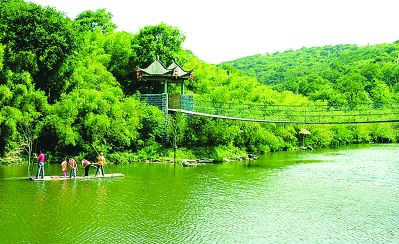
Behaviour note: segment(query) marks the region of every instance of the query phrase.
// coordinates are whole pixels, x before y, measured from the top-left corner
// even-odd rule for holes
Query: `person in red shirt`
[[[36,180],[39,176],[41,171],[42,171],[42,178],[44,178],[45,174],[44,165],[45,159],[45,155],[41,150],[40,153],[37,158],[38,164],[38,168],[36,176]]]

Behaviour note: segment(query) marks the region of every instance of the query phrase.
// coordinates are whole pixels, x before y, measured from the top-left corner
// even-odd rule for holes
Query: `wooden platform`
[[[92,175],[84,177],[85,176],[78,176],[69,178],[69,176],[68,175],[65,179],[63,176],[46,176],[43,178],[39,177],[37,180],[35,177],[29,177],[30,180],[35,181],[54,181],[73,180],[82,180],[95,179],[108,178],[123,177],[124,175],[125,174],[118,173],[114,173],[112,174],[105,174],[104,176],[100,175],[96,176]]]

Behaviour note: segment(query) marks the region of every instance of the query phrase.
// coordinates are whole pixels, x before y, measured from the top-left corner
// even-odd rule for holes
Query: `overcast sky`
[[[148,0],[133,1],[111,0],[32,0],[44,6],[52,6],[73,18],[83,11],[104,8],[113,14],[113,20],[117,25],[119,31],[126,31],[134,33],[144,26],[157,24],[163,22],[181,29],[186,35],[185,48],[191,50],[202,59],[210,63],[217,63],[259,53],[267,53],[307,47],[349,43],[362,45],[393,42],[399,39],[399,1],[393,0],[282,0],[204,0],[198,1],[166,0],[162,1]]]

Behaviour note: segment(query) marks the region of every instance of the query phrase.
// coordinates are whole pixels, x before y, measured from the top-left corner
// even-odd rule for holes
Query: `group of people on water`
[[[104,171],[103,167],[105,164],[105,158],[103,153],[102,152],[98,155],[97,159],[97,163],[92,163],[84,158],[81,162],[84,169],[84,176],[88,176],[90,167],[93,166],[97,168],[95,176],[96,176],[100,171],[103,177],[104,175]],[[78,168],[77,163],[74,158],[68,158],[70,159],[65,158],[65,160],[61,162],[61,169],[63,173],[63,177],[66,178],[68,169],[69,169],[69,177],[71,178],[72,176],[76,177],[77,175]],[[38,179],[41,172],[42,174],[42,178],[44,178],[45,174],[44,166],[45,160],[46,159],[45,155],[41,150],[40,153],[37,157],[38,165],[38,167],[36,177],[37,180]]]

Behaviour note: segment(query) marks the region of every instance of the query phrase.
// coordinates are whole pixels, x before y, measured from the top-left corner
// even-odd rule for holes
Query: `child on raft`
[[[61,170],[62,168],[64,178],[66,178],[67,174],[67,169],[68,165],[67,160],[66,158],[61,164]]]
[[[69,176],[71,179],[72,175],[72,173],[74,177],[76,177],[77,169],[77,165],[76,161],[72,158],[70,158],[69,161],[68,165],[69,165],[70,172]]]

